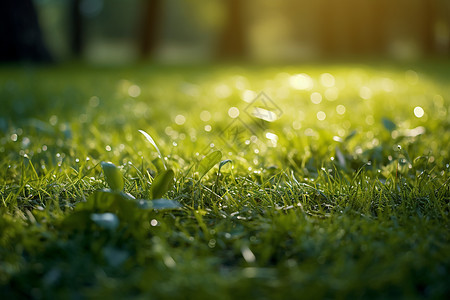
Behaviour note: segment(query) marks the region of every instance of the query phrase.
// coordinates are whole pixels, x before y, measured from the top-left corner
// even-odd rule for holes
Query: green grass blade
[[[157,199],[162,197],[171,187],[173,185],[174,173],[173,171],[169,169],[162,172],[157,175],[154,179],[151,186],[150,190],[151,198],[153,199]]]
[[[114,191],[119,192],[123,190],[124,186],[124,182],[123,177],[120,171],[113,163],[107,162],[101,162],[101,166],[103,170],[105,177],[106,181],[111,189]]]
[[[147,140],[151,143],[156,150],[163,164],[165,169],[167,169],[165,164],[164,161],[163,157],[159,148],[152,137],[146,132],[143,130],[139,130],[140,133],[144,135]]]
[[[207,172],[211,170],[214,166],[215,165],[221,161],[222,155],[221,151],[217,150],[210,153],[203,158],[200,162],[198,166],[198,170],[200,178],[198,179],[201,180],[207,173]]]
[[[232,163],[232,160],[228,159],[221,161],[219,165],[219,170],[218,170],[220,174],[220,172],[221,168],[228,163]]]

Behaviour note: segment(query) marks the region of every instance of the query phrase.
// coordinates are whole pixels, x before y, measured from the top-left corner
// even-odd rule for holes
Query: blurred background
[[[1,26],[0,33],[1,48],[0,57],[1,61],[52,61],[61,62],[75,60],[104,64],[125,64],[145,60],[169,63],[203,63],[232,60],[262,63],[292,63],[304,61],[343,58],[384,58],[400,60],[412,60],[427,57],[450,57],[450,0],[287,0],[283,1],[263,0],[94,0],[13,0],[0,3]]]

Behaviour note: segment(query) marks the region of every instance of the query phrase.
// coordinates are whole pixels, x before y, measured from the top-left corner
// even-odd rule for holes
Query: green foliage
[[[446,298],[449,294],[450,254],[449,214],[450,184],[450,137],[448,63],[416,65],[418,81],[410,82],[403,66],[314,66],[240,69],[220,67],[182,68],[154,66],[112,70],[66,67],[0,70],[0,132],[0,294],[5,298],[113,298],[188,299],[275,298],[365,298],[389,299]],[[263,89],[283,112],[277,121],[250,123],[247,94]],[[230,135],[227,129],[244,121],[249,136],[225,144],[219,143]],[[303,88],[295,74],[308,74],[311,80],[309,90]],[[240,108],[239,119],[233,119],[226,113],[230,107]],[[128,91],[134,85],[141,86],[141,95],[135,98]],[[138,134],[138,128],[150,128],[155,139],[141,131],[147,141]],[[311,103],[312,93],[321,93],[321,103]],[[416,116],[414,109],[420,106],[426,113],[420,117]],[[326,113],[326,119],[318,120],[319,111]],[[148,140],[157,151],[148,151]],[[334,86],[326,80],[333,74]]]

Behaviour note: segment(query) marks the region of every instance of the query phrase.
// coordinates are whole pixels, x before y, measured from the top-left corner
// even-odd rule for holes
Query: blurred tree
[[[217,55],[219,59],[240,59],[245,58],[248,54],[246,42],[244,21],[243,16],[243,5],[244,1],[238,0],[227,0],[226,2],[227,16],[224,29],[220,38],[217,51]]]
[[[40,27],[36,10],[31,0],[1,0],[0,5],[0,61],[24,61],[47,62],[51,61],[51,56],[44,42]]]
[[[83,33],[83,25],[82,20],[81,9],[80,5],[82,0],[71,0],[70,6],[71,28],[71,47],[72,53],[76,58],[80,58],[83,53],[84,44]]]
[[[335,1],[337,0],[321,0],[320,25],[320,46],[325,56],[344,55],[362,55],[383,54],[386,48],[386,35],[387,33],[385,12],[387,8],[386,0],[371,1],[351,0]]]
[[[139,48],[141,57],[145,58],[154,53],[158,43],[159,34],[160,18],[162,14],[163,1],[159,0],[143,0],[142,23],[140,36],[139,41]]]
[[[436,46],[435,48],[434,26],[436,21],[435,12],[436,0],[431,0],[427,1],[422,1],[422,14],[423,18],[422,33],[423,51],[424,49],[425,54],[430,55],[435,54]]]

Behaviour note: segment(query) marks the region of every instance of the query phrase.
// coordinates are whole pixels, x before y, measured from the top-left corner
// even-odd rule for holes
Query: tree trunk
[[[0,2],[0,61],[9,62],[26,61],[43,62],[47,62],[51,61],[51,56],[44,42],[38,19],[36,10],[31,0],[6,0]]]
[[[158,26],[160,25],[160,21],[163,9],[163,1],[159,0],[145,0],[143,4],[143,10],[142,25],[140,29],[140,33],[139,44],[140,54],[142,58],[146,58],[152,55],[155,51],[158,45],[159,33]]]
[[[82,57],[84,47],[83,32],[82,17],[80,7],[81,0],[72,0],[70,4],[71,28],[71,47],[72,55],[76,58]]]
[[[423,29],[422,43],[423,43],[422,47],[426,55],[432,55],[436,54],[435,40],[434,36],[434,32],[435,12],[434,14],[435,9],[435,5],[434,0],[423,1],[423,7],[422,14],[424,19],[423,22]]]
[[[237,0],[228,0],[227,3],[228,18],[223,32],[219,41],[217,55],[219,59],[241,59],[247,57],[247,49],[245,36],[244,29],[244,21],[242,16],[243,12],[243,7],[242,3],[245,1]]]

